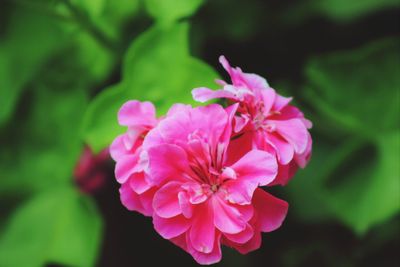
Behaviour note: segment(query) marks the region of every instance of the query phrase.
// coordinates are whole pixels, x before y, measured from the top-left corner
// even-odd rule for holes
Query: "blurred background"
[[[285,96],[294,96],[295,102],[313,122],[313,156],[308,168],[299,172],[286,187],[267,188],[271,192],[290,203],[289,215],[281,228],[264,236],[260,249],[245,256],[225,247],[223,251],[223,260],[216,266],[400,266],[400,119],[400,0],[362,0],[356,1],[334,0],[252,0],[240,1],[216,0],[0,0],[0,267],[71,266],[156,266],[161,263],[167,266],[197,266],[191,256],[158,235],[154,230],[150,219],[125,209],[119,202],[118,185],[113,176],[113,164],[106,149],[116,135],[125,130],[117,125],[116,113],[120,105],[129,99],[149,100],[155,103],[160,115],[174,102],[193,103],[189,90],[200,85],[215,88],[214,78],[228,78],[218,63],[218,56],[224,54],[235,67],[264,76],[272,87]]]

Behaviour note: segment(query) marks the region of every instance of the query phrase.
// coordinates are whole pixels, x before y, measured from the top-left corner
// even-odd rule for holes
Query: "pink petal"
[[[187,218],[191,218],[193,214],[193,207],[191,203],[189,201],[189,197],[187,193],[183,191],[182,191],[178,193],[178,199],[180,207],[181,210],[183,215]]]
[[[242,77],[241,77],[243,81],[249,89],[251,89],[255,91],[256,89],[260,89],[264,90],[268,88],[269,88],[268,81],[267,83],[266,79],[256,74],[248,73],[242,73]]]
[[[256,210],[261,231],[265,232],[269,232],[275,230],[280,227],[284,220],[286,216],[288,209],[288,203],[271,195],[267,193],[263,190],[259,188],[254,192],[254,196],[253,201],[255,209]]]
[[[183,149],[176,145],[167,144],[163,144],[158,146],[150,148],[148,151],[149,163],[149,171],[151,180],[156,184],[158,184],[167,179],[178,180],[182,180],[189,179],[188,176],[191,172],[189,168],[189,165],[186,153]]]
[[[118,120],[120,125],[131,126],[153,126],[156,124],[155,111],[154,105],[150,102],[141,102],[136,100],[132,100],[125,103],[120,109],[118,113]]]
[[[142,204],[140,200],[140,196],[136,193],[130,188],[128,183],[126,183],[121,186],[119,190],[120,194],[120,198],[121,202],[127,209],[132,211],[136,211],[143,214],[147,216],[149,216],[152,214],[148,214]]]
[[[192,221],[192,225],[190,231],[190,243],[193,247],[196,250],[203,253],[209,253],[213,250],[215,238],[214,213],[211,205],[209,201],[204,203],[197,205],[193,215]]]
[[[163,238],[168,239],[174,238],[179,236],[184,233],[189,229],[190,225],[190,221],[185,218],[184,216],[180,215],[170,218],[164,218],[160,217],[156,214],[154,214],[153,217],[153,224],[155,229]]]
[[[254,136],[252,131],[247,131],[242,134],[239,134],[239,135],[232,138],[229,144],[226,155],[226,160],[225,165],[230,166],[241,158],[247,153],[251,150],[253,149],[253,140]]]
[[[303,153],[307,147],[308,137],[308,132],[303,122],[299,119],[292,119],[284,121],[269,121],[276,125],[276,131],[288,142],[292,145],[296,153],[299,154]]]
[[[248,224],[247,224],[245,229],[242,231],[236,234],[224,234],[225,237],[231,241],[237,243],[242,244],[247,242],[253,237],[254,233],[253,228]]]
[[[251,181],[242,181],[232,180],[234,181],[229,181],[224,183],[224,188],[226,188],[227,193],[227,199],[230,203],[234,204],[243,205],[250,204],[251,202],[254,190],[258,187],[258,183]]]
[[[277,95],[274,89],[270,88],[261,91],[263,106],[264,104],[264,115],[268,115],[271,110],[274,104],[275,99]]]
[[[223,240],[223,244],[224,244],[231,247],[235,249],[242,254],[246,254],[259,248],[260,248],[262,240],[260,231],[255,231],[255,232],[251,239],[245,243],[243,244],[233,242],[226,238]]]
[[[217,232],[216,234],[215,232],[215,237],[213,238],[214,242],[212,251],[211,251],[207,253],[201,252],[195,249],[191,246],[190,241],[187,241],[188,245],[187,246],[187,250],[192,256],[199,264],[208,265],[216,263],[220,261],[222,257],[220,239],[221,241],[221,234]]]
[[[289,164],[285,165],[279,164],[278,170],[278,174],[274,181],[269,184],[269,186],[278,185],[280,185],[285,186],[290,180],[294,175],[298,169],[298,167],[294,160],[292,160]]]
[[[295,151],[294,150],[293,146],[281,137],[275,133],[267,133],[266,135],[267,141],[274,149],[277,155],[277,158],[280,164],[286,165],[287,164],[293,159]]]
[[[190,105],[183,104],[179,103],[176,103],[171,106],[167,113],[167,117],[169,117],[179,113],[185,112],[189,112],[189,110],[193,107]]]
[[[208,101],[212,99],[226,98],[229,99],[237,99],[236,96],[232,92],[221,89],[219,90],[212,90],[208,88],[202,87],[198,88],[196,88],[192,90],[192,95],[193,99],[199,102],[203,103]]]
[[[129,183],[131,187],[137,194],[141,194],[149,189],[151,186],[147,181],[145,178],[145,176],[144,172],[136,172],[138,173],[134,173],[130,176]]]
[[[251,150],[234,164],[230,167],[235,171],[238,178],[235,180],[231,180],[224,183],[227,191],[227,198],[229,202],[241,205],[250,204],[253,197],[254,190],[260,185],[265,185],[274,180],[277,174],[277,170],[278,168],[275,157],[271,154],[265,151],[257,150]]]
[[[154,196],[153,203],[153,209],[157,215],[163,218],[170,218],[178,215],[182,213],[179,202],[178,197],[178,193],[182,190],[181,187],[182,183],[172,181],[166,184],[157,191]]]
[[[153,214],[152,202],[153,202],[155,191],[156,193],[157,189],[156,187],[153,187],[151,188],[139,195],[139,198],[144,210],[143,214],[147,215],[148,214],[149,216]]]
[[[252,182],[257,183],[262,186],[262,185],[266,185],[272,181],[276,177],[277,173],[277,163],[275,157],[271,154],[265,151],[259,150],[251,150],[235,163],[231,167],[237,174],[238,180]]]
[[[115,174],[116,178],[119,183],[125,183],[132,174],[133,174],[135,165],[137,164],[138,158],[136,155],[127,155],[118,160],[115,167]]]
[[[123,142],[124,136],[126,134],[122,134],[115,138],[111,145],[110,144],[109,152],[110,150],[110,154],[114,161],[117,161],[128,153],[128,151],[125,146]]]
[[[310,134],[308,132],[308,138],[307,147],[303,154],[297,155],[295,156],[295,160],[298,165],[302,168],[304,168],[308,163],[311,157],[312,151],[312,139]]]
[[[249,117],[242,114],[239,118],[239,116],[235,116],[234,121],[235,126],[234,128],[234,132],[237,133],[238,133],[246,127],[250,120]]]
[[[231,234],[235,234],[240,232],[244,230],[246,226],[246,222],[243,219],[240,212],[233,206],[227,203],[222,199],[218,196],[212,196],[212,202],[214,210],[214,224],[221,232]]]
[[[275,100],[273,108],[274,111],[280,111],[288,105],[292,100],[292,98],[290,97],[284,97],[278,94],[277,93]]]

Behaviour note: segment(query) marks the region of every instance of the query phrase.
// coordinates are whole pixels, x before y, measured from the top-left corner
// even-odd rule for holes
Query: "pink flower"
[[[152,202],[154,227],[159,234],[190,253],[196,261],[202,264],[209,264],[217,262],[221,259],[221,244],[225,244],[245,253],[258,248],[261,242],[260,232],[267,232],[277,229],[284,220],[288,207],[287,203],[268,194],[257,187],[270,184],[276,178],[278,166],[274,155],[262,150],[251,150],[233,162],[227,152],[232,134],[232,120],[238,106],[236,104],[225,109],[218,105],[194,108],[182,105],[173,106],[167,116],[153,129],[148,133],[143,143],[141,155],[146,155],[146,183],[154,186],[154,197]]]
[[[277,157],[279,168],[278,175],[273,184],[280,184],[285,185],[296,171],[298,167],[305,167],[311,157],[312,140],[308,130],[312,125],[310,121],[305,119],[303,114],[299,109],[289,104],[292,98],[288,98],[278,95],[275,90],[270,87],[265,79],[255,74],[243,73],[240,68],[232,68],[224,57],[220,56],[220,62],[231,77],[232,84],[228,84],[223,81],[216,81],[224,87],[216,91],[206,88],[198,88],[193,90],[192,94],[195,100],[202,102],[218,98],[224,98],[228,100],[228,103],[238,103],[239,105],[234,120],[234,134],[232,145],[232,149],[239,158],[245,153],[255,148],[273,153]],[[243,153],[238,153],[239,149]]]
[[[142,146],[144,138],[149,131],[158,124],[155,113],[155,109],[152,103],[148,102],[140,102],[135,100],[126,102],[121,108],[118,114],[118,120],[120,125],[129,127],[127,132],[118,136],[113,142],[110,147],[110,153],[112,158],[116,161],[115,174],[117,181],[121,184],[120,193],[121,201],[127,209],[139,212],[146,216],[151,216],[153,212],[152,205],[152,201],[155,190],[155,186],[151,184],[145,171],[147,164],[146,154],[142,152]]]

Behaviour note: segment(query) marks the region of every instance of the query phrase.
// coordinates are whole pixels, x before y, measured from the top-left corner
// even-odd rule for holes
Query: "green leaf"
[[[150,15],[154,17],[158,21],[165,24],[170,23],[179,19],[185,17],[191,16],[202,4],[205,0],[144,0],[145,6]]]
[[[81,195],[72,189],[68,188],[62,189],[55,189],[39,195],[33,198],[21,206],[12,216],[6,227],[4,232],[1,236],[0,243],[0,266],[13,266],[30,267],[43,266],[47,263],[56,263],[71,266],[83,267],[94,266],[100,243],[102,225],[100,216],[93,202],[90,198]]]
[[[213,87],[212,81],[219,75],[207,65],[189,55],[188,40],[188,24],[180,23],[167,28],[154,26],[140,36],[133,42],[124,59],[123,74],[123,79],[120,84],[107,89],[98,95],[91,103],[85,117],[83,132],[85,139],[95,151],[99,151],[110,144],[117,134],[125,130],[117,125],[117,112],[121,105],[128,100],[135,99],[143,101],[151,101],[155,104],[158,114],[164,114],[173,103],[190,103],[195,104],[191,96],[191,89],[200,86],[208,86]]]
[[[87,103],[86,92],[82,90],[58,91],[39,86],[29,92],[29,99],[24,102],[23,108],[28,115],[20,118],[0,135],[0,141],[2,145],[0,153],[0,194],[27,193],[35,192],[42,189],[56,186],[62,184],[68,184],[72,182],[72,171],[82,147],[79,131],[80,122]]]
[[[0,41],[0,127],[12,114],[19,96],[28,83],[55,52],[63,46],[63,41],[65,37],[58,24],[48,17],[21,8],[13,11],[10,15],[10,20],[8,21],[5,35]]]
[[[81,9],[86,11],[91,17],[95,17],[100,16],[104,9],[106,5],[107,0],[71,0],[71,3]]]
[[[377,42],[353,51],[335,53],[312,60],[307,67],[307,97],[324,121],[331,121],[322,132],[331,136],[318,139],[314,147],[314,154],[309,167],[298,175],[290,188],[298,208],[297,213],[301,213],[311,221],[326,217],[334,217],[350,227],[358,234],[364,234],[368,229],[389,219],[400,211],[400,162],[399,97],[400,79],[398,74],[400,69],[399,39],[389,39]],[[343,129],[346,135],[341,135],[342,142],[336,138]]]
[[[307,97],[317,110],[354,134],[373,137],[384,131],[391,131],[399,128],[399,114],[398,109],[400,102],[399,94],[400,82],[400,46],[399,39],[389,39],[370,44],[357,50],[333,53],[325,56],[321,56],[310,61],[306,67],[306,75],[308,79]]]
[[[357,233],[362,234],[366,232],[370,226],[383,222],[400,211],[400,131],[388,134],[382,134],[378,139],[376,146],[376,159],[369,164],[367,158],[361,166],[352,166],[349,179],[333,189],[328,197],[328,203],[332,208],[335,214],[345,223],[354,229]],[[369,159],[373,155],[368,155]]]

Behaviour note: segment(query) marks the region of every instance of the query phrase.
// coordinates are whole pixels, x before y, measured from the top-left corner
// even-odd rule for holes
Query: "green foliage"
[[[92,101],[85,116],[83,131],[85,139],[95,151],[99,151],[110,144],[117,134],[124,130],[117,125],[117,113],[122,104],[130,99],[147,100],[151,101],[156,105],[158,114],[164,114],[173,103],[196,103],[191,99],[190,89],[200,86],[213,86],[212,81],[218,76],[212,68],[189,55],[188,40],[188,23],[177,23],[168,28],[155,25],[136,39],[132,44],[125,57],[122,73],[122,82],[105,90]]]
[[[82,147],[79,132],[76,128],[87,103],[87,94],[82,90],[58,91],[43,87],[39,87],[32,92],[29,99],[30,103],[26,103],[25,110],[28,115],[10,128],[8,133],[3,134],[1,140],[3,145],[0,154],[0,167],[2,171],[0,175],[0,194],[28,193],[37,192],[45,188],[50,188],[60,185],[71,184],[72,171]]]
[[[180,18],[187,17],[191,15],[200,7],[204,0],[144,0],[146,8],[150,15],[154,17],[159,23],[164,24],[168,24],[173,22]]]
[[[358,233],[365,233],[371,226],[384,221],[397,213],[400,208],[400,191],[399,170],[400,155],[399,116],[398,109],[399,105],[400,71],[399,39],[389,39],[363,47],[356,51],[340,52],[310,60],[306,69],[308,84],[306,94],[308,100],[316,109],[322,118],[326,118],[331,122],[329,126],[332,138],[336,138],[337,129],[342,129],[348,134],[341,138],[345,139],[335,148],[319,143],[315,146],[314,163],[298,177],[292,186],[293,194],[298,197],[296,201],[305,205],[298,208],[304,211],[309,206],[312,214],[309,219],[333,215],[351,227]],[[311,208],[314,203],[322,203],[322,209]],[[308,200],[303,202],[304,195],[309,195]]]
[[[40,70],[40,69],[55,52],[63,47],[62,43],[65,39],[65,35],[60,30],[59,25],[52,23],[51,19],[45,16],[23,9],[18,9],[11,12],[7,30],[0,40],[0,126],[6,122],[13,112],[19,96],[29,83],[29,82]],[[35,40],[41,40],[39,43]]]
[[[33,198],[21,206],[17,210],[11,217],[0,242],[0,266],[13,266],[30,267],[43,266],[47,263],[56,263],[79,267],[94,266],[101,238],[102,223],[97,210],[92,200],[88,197],[81,195],[71,188],[63,188],[61,189],[53,189],[43,193]]]
[[[292,3],[266,4],[261,1],[211,1],[193,21],[196,30],[189,41],[189,23],[186,19],[194,14],[206,0],[7,0],[0,8],[0,194],[2,202],[0,228],[0,266],[44,266],[55,263],[70,266],[86,267],[95,266],[102,235],[102,219],[91,197],[81,195],[73,183],[73,171],[85,142],[96,152],[107,147],[117,135],[126,130],[117,124],[117,112],[123,103],[132,99],[154,102],[158,115],[165,114],[171,105],[178,102],[195,105],[190,93],[193,88],[200,86],[215,87],[213,80],[219,76],[211,67],[192,56],[190,45],[201,51],[201,39],[217,40],[205,54],[212,55],[223,41],[237,42],[233,46],[261,48],[262,34],[268,33],[280,38],[293,33],[286,23],[288,15],[301,26],[305,18],[320,16],[331,19],[333,23],[346,23],[374,12],[400,6],[399,0],[380,0],[350,1],[340,0],[302,1],[292,7]],[[305,66],[306,83],[301,85],[305,103],[297,102],[307,108],[305,115],[313,119],[313,159],[305,170],[300,171],[286,189],[290,191],[293,220],[315,225],[324,222],[339,221],[361,235],[377,224],[385,225],[376,231],[380,244],[390,239],[395,227],[386,229],[386,222],[400,212],[400,131],[399,127],[400,49],[399,39],[387,39],[350,51],[338,52],[311,58]],[[314,247],[320,247],[327,258],[332,258],[332,245],[314,236],[315,241],[299,240],[293,250],[279,256],[288,266],[307,261],[306,255],[315,255]],[[227,264],[245,264],[249,259],[228,254]],[[248,56],[249,51],[235,51],[238,58]],[[298,67],[307,55],[293,58]],[[276,62],[271,57],[271,67],[279,60],[280,67],[286,61],[280,57]],[[282,49],[298,48],[282,43]],[[272,55],[255,51],[249,55]],[[333,262],[351,262],[347,257]],[[224,46],[229,54],[234,50]],[[265,62],[253,65],[265,67]],[[148,27],[151,18],[154,24]]]

